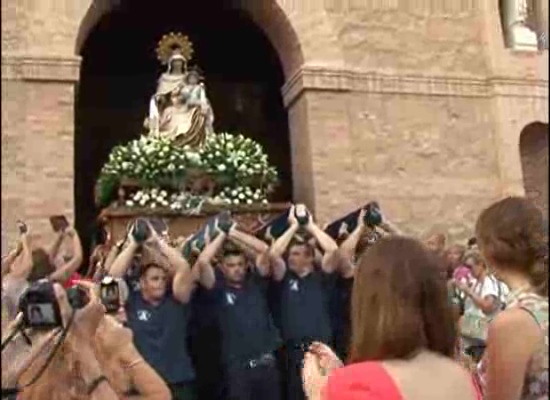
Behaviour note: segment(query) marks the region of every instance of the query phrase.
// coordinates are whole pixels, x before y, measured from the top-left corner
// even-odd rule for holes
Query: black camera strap
[[[64,342],[72,325],[75,315],[75,311],[73,310],[66,326],[62,331],[60,336],[53,349],[46,360],[42,367],[29,383],[21,386],[17,386],[13,388],[2,388],[1,392],[3,396],[12,396],[19,393],[24,389],[29,387],[35,384],[40,378],[46,370],[53,360],[59,349]]]

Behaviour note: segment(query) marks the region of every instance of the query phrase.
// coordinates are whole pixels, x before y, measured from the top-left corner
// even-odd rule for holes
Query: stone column
[[[2,54],[2,209],[8,241],[11,245],[16,237],[16,220],[21,219],[27,222],[32,232],[39,238],[45,233],[50,231],[48,216],[64,213],[71,221],[73,216],[74,182],[74,116],[75,84],[79,78],[80,57],[25,56],[10,54]]]

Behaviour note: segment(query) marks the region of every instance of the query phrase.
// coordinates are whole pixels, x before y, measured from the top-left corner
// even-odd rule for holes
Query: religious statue
[[[507,46],[517,49],[530,50],[543,49],[547,47],[546,33],[548,29],[548,6],[546,1],[540,0],[504,0],[500,6],[502,25],[504,30]]]
[[[168,137],[181,146],[190,145],[197,148],[202,145],[207,134],[213,132],[214,113],[206,95],[205,87],[202,81],[202,76],[197,67],[188,69],[186,64],[191,58],[193,50],[191,44],[186,36],[172,33],[163,37],[157,50],[159,60],[168,66],[166,72],[162,74],[158,81],[157,90],[150,100],[149,115],[145,122],[150,135]]]

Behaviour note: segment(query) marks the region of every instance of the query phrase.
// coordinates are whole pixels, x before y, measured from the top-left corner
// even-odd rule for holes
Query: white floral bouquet
[[[211,203],[241,205],[266,203],[269,194],[277,183],[277,170],[270,165],[261,145],[241,135],[223,133],[208,135],[202,148],[196,149],[186,146],[182,148],[174,145],[169,139],[158,137],[142,137],[127,144],[115,146],[101,172],[96,189],[96,198],[99,206],[106,206],[115,196],[116,188],[125,181],[133,181],[140,190],[129,195],[124,201],[124,206],[153,208],[163,207],[178,211],[195,208],[205,200]],[[188,193],[186,189],[194,178],[202,174],[210,177],[215,183],[215,189],[210,198],[205,199],[196,193]]]
[[[129,179],[134,179],[145,185],[150,184],[157,184],[162,180],[166,180],[178,175],[183,175],[189,166],[190,160],[181,149],[173,145],[170,140],[164,138],[148,137],[144,136],[125,145],[116,146],[111,153],[108,161],[103,168],[101,173],[107,175],[112,174]]]
[[[149,208],[154,209],[158,207],[169,207],[169,196],[166,190],[160,190],[157,188],[146,188],[137,191],[126,200],[125,205],[128,207],[134,207]]]
[[[248,187],[262,189],[264,198],[277,181],[277,170],[269,164],[267,155],[260,144],[240,134],[236,135],[225,133],[208,135],[204,145],[200,151],[203,167],[215,177],[220,186],[233,189]]]
[[[267,204],[268,202],[264,192],[259,188],[253,188],[246,186],[248,187],[239,187],[233,188],[227,187],[222,190],[214,200],[227,204],[238,205],[249,205],[261,203],[262,204]]]

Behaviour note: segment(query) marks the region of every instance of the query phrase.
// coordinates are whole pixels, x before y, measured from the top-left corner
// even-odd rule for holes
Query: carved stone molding
[[[286,82],[282,89],[285,106],[289,107],[305,90],[324,91],[357,92],[424,95],[437,96],[480,97],[505,96],[540,98],[548,98],[548,81],[542,80],[522,80],[506,78],[474,78],[434,76],[394,75],[319,67],[305,66]]]
[[[12,55],[6,56],[2,55],[2,80],[18,80],[37,81],[76,82],[79,80],[79,76],[81,57],[76,56],[72,57],[46,56],[33,57],[27,56],[16,56]]]
[[[534,80],[516,80],[504,78],[489,78],[488,83],[491,91],[491,95],[495,96],[512,97],[524,97],[533,98],[548,99],[548,81]]]

